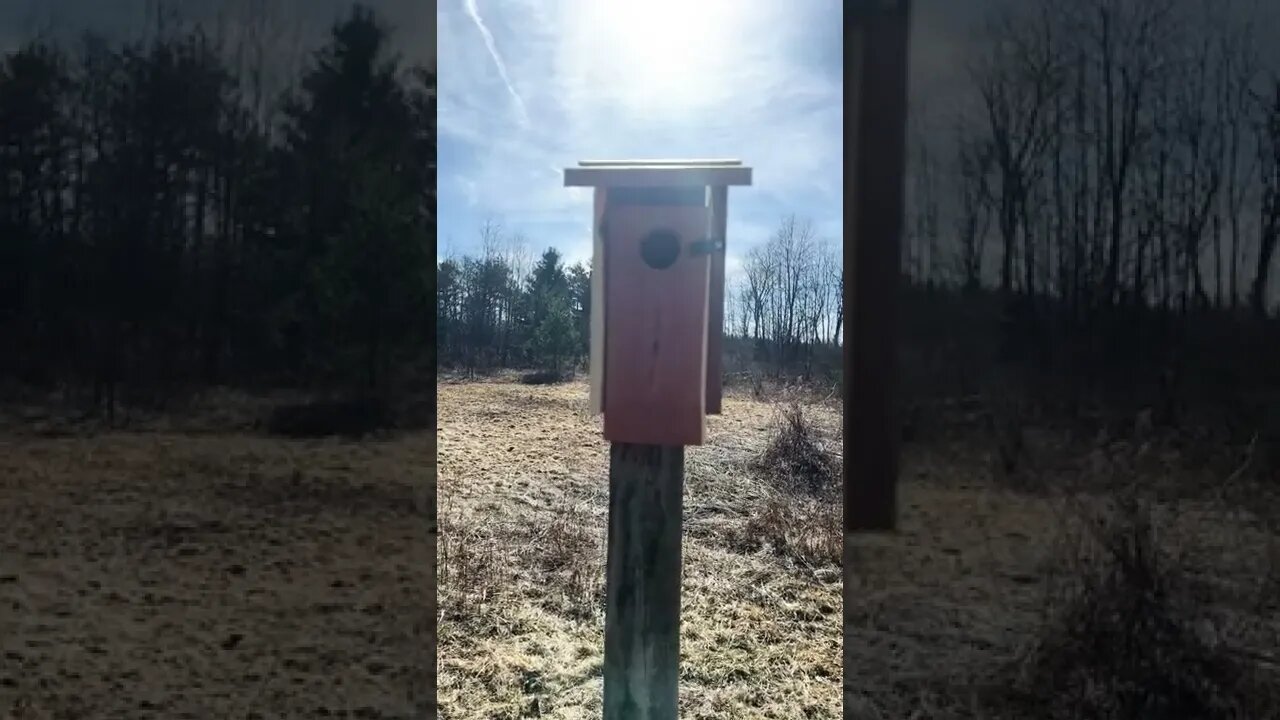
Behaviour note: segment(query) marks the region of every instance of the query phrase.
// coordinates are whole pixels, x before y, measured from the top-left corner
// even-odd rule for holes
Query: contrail
[[[481,17],[477,5],[477,0],[465,0],[464,2],[467,13],[481,34],[498,72],[515,104],[518,116],[522,125],[528,123],[528,115],[523,100],[514,87],[508,74],[506,66],[498,52],[494,38]]]

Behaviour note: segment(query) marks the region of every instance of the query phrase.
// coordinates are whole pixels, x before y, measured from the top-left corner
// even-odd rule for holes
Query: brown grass
[[[839,443],[840,437],[826,438],[822,429],[812,423],[799,402],[792,400],[782,406],[761,452],[749,465],[757,480],[770,490],[765,501],[754,508],[737,534],[738,549],[747,552],[767,549],[779,556],[812,572],[820,568],[840,567],[843,555],[842,472],[838,456],[826,445]]]
[[[841,508],[829,502],[793,495],[778,495],[771,498],[747,519],[738,538],[738,547],[745,552],[767,549],[806,568],[838,567],[842,564],[843,540]]]
[[[940,425],[904,448],[899,530],[892,534],[839,537],[839,499],[810,491],[805,470],[838,464],[839,417],[821,398],[792,409],[787,395],[755,399],[749,387],[728,397],[723,415],[711,419],[709,443],[687,451],[681,683],[681,717],[807,718],[951,718],[1131,717],[1133,676],[1185,687],[1209,709],[1235,707],[1238,717],[1268,717],[1263,704],[1247,705],[1219,666],[1250,678],[1248,697],[1277,684],[1280,619],[1274,599],[1277,535],[1261,506],[1250,513],[1226,496],[1260,498],[1242,486],[1218,493],[1193,448],[1181,455],[1176,442],[1080,438],[1023,419],[1015,455],[978,422]],[[594,717],[600,712],[602,543],[605,529],[607,449],[581,383],[536,388],[501,382],[441,385],[441,495],[449,516],[498,559],[486,575],[487,602],[441,624],[440,670],[441,718]],[[1128,484],[1149,488],[1157,524],[1147,544],[1162,554],[1141,555],[1168,585],[1166,634],[1140,634],[1163,625],[1128,622],[1134,639],[1107,630],[1106,618],[1147,606],[1125,588],[1144,587],[1100,538],[1144,527],[1094,508]],[[1090,661],[1082,646],[1109,657],[1126,644],[1161,647],[1178,659],[1143,677],[1141,652],[1117,667]],[[838,656],[842,583],[848,588],[843,662]],[[442,574],[442,597],[462,596],[464,585],[452,588]],[[1079,668],[1074,687],[1064,668]]]
[[[1252,510],[1218,492],[1226,472],[1216,477],[1189,456],[1179,456],[1166,442],[1153,440],[1146,449],[1112,443],[1073,443],[1038,422],[1026,422],[1022,462],[1028,481],[1012,486],[1002,474],[999,445],[976,427],[939,428],[930,441],[904,445],[899,530],[892,534],[847,537],[846,707],[854,718],[903,718],[1148,717],[1126,714],[1125,670],[1143,666],[1142,653],[1130,653],[1128,663],[1109,668],[1081,653],[1080,647],[1103,648],[1093,656],[1116,656],[1126,634],[1108,631],[1107,617],[1142,607],[1142,588],[1167,587],[1165,607],[1177,630],[1160,635],[1130,622],[1131,646],[1165,644],[1161,657],[1180,652],[1183,660],[1166,662],[1152,677],[1220,678],[1196,663],[1226,657],[1254,678],[1252,688],[1279,688],[1280,615],[1275,603],[1260,602],[1273,575],[1266,562],[1279,537],[1263,492],[1254,488]],[[1146,498],[1154,522],[1146,528],[1114,510],[1114,500],[1137,487]],[[1106,539],[1124,537],[1142,552],[1126,556]],[[1247,705],[1237,715],[1204,714],[1199,717],[1270,717],[1274,711],[1253,714]],[[1215,695],[1229,707],[1236,690],[1219,687]],[[1074,668],[1078,682],[1073,686],[1068,675],[1051,668]],[[1154,583],[1134,582],[1145,570]],[[1179,635],[1190,626],[1203,635]]]
[[[1222,613],[1220,591],[1197,575],[1179,542],[1165,542],[1156,504],[1138,494],[1122,493],[1104,503],[1093,501],[1074,508],[1066,539],[1048,585],[1045,622],[1022,663],[1017,698],[1044,717],[1146,718],[1191,719],[1274,717],[1280,712],[1280,694],[1272,668],[1260,667],[1251,649],[1226,639],[1233,631],[1250,630],[1240,617]]]
[[[782,409],[772,434],[759,458],[753,463],[753,467],[774,489],[787,494],[798,494],[835,499],[839,497],[841,486],[841,468],[835,456],[825,447],[819,431],[808,421],[800,403],[793,401]]]
[[[48,438],[8,434],[0,439],[0,661],[0,718],[421,717],[426,713],[430,662],[426,577],[430,575],[426,493],[432,477],[433,437],[427,432],[385,443],[289,442],[211,429],[199,436],[159,431]]]
[[[461,612],[440,618],[440,684],[441,718],[551,717],[590,718],[600,714],[608,447],[600,435],[599,419],[589,415],[585,382],[533,387],[502,381],[443,384],[439,388],[442,545],[470,543],[495,560],[485,566],[482,594],[471,581],[453,583],[442,552],[440,582],[441,603]],[[711,420],[709,443],[687,451],[682,629],[681,718],[840,718],[839,568],[831,563],[830,543],[814,555],[824,557],[808,566],[760,547],[745,549],[740,541],[746,526],[768,516],[777,492],[750,467],[776,429],[774,406],[735,396],[727,399],[724,414]],[[835,437],[839,417],[818,408],[807,414],[825,443]],[[483,605],[466,601],[483,595]]]

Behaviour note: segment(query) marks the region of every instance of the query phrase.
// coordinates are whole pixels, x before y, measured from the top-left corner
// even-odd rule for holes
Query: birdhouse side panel
[[[725,297],[725,261],[727,250],[727,188],[723,186],[710,188],[710,236],[721,240],[724,244],[723,250],[712,254],[710,261],[710,280],[708,310],[706,409],[707,414],[720,414],[722,407],[723,377],[723,348]]]
[[[602,230],[608,193],[608,188],[600,187],[594,190],[594,205],[592,229],[593,241],[591,280],[591,299],[589,337],[589,377],[590,381],[589,398],[591,413],[596,414],[603,412],[604,406],[605,302],[604,236]]]

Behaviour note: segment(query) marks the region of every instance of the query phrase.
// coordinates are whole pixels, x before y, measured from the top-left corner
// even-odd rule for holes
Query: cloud
[[[486,26],[479,12],[477,0],[464,0],[466,11],[468,15],[481,35],[491,58],[511,97],[519,117],[522,123],[528,123],[528,117],[524,102],[512,83],[501,55],[498,50],[493,35]]]

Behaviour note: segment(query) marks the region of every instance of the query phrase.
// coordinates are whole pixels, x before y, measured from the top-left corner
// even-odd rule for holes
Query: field
[[[1163,440],[1138,445],[1027,428],[1021,469],[1000,469],[1001,445],[975,419],[931,414],[903,449],[900,528],[896,533],[848,537],[848,607],[843,607],[838,517],[798,494],[779,492],[754,468],[782,423],[780,399],[735,389],[711,424],[708,445],[687,450],[680,694],[682,718],[837,718],[845,708],[853,718],[1068,717],[1126,717],[1126,682],[1146,682],[1143,652],[1173,653],[1157,672],[1174,700],[1189,704],[1218,691],[1226,704],[1279,685],[1274,647],[1279,646],[1280,545],[1266,513],[1242,510],[1238,490],[1260,508],[1257,490],[1234,488]],[[607,446],[587,406],[585,382],[531,387],[501,378],[489,381],[440,383],[439,389],[440,612],[439,691],[442,718],[592,718],[600,713]],[[839,408],[811,397],[801,405],[816,442],[838,458]],[[1116,502],[1126,481],[1145,485],[1160,497],[1147,504],[1151,534]],[[1135,650],[1108,665],[1085,653],[1091,639],[1098,648],[1128,644]],[[1117,534],[1135,554],[1128,565],[1107,554]],[[1170,477],[1212,491],[1196,494],[1165,486]],[[1228,667],[1230,682],[1203,669]],[[1229,717],[1208,712],[1161,717]],[[1061,695],[1057,710],[1045,694]],[[848,623],[841,644],[842,607]]]
[[[278,440],[235,424],[157,421],[128,432],[93,430],[30,415],[5,422],[0,445],[0,718],[413,718],[425,716],[431,656],[427,643],[429,569],[425,494],[434,456],[430,431],[361,442]]]
[[[439,385],[440,602],[439,691],[442,718],[598,717],[601,710],[602,615],[608,444],[601,438],[599,420],[588,413],[586,383],[536,387],[501,381]],[[773,406],[730,396],[721,416],[711,420],[709,444],[687,450],[681,652],[681,718],[771,717],[840,718],[840,571],[834,563],[787,564],[765,549],[746,550],[740,536],[748,517],[764,499],[764,489],[742,467],[759,449],[774,420]],[[832,435],[838,431],[838,415],[831,410],[814,409],[815,419]],[[825,538],[830,555],[839,556],[838,517]]]
[[[437,668],[441,718],[592,718],[600,712],[607,447],[581,382],[534,386],[502,378],[438,384],[440,428],[379,433],[362,441],[274,439],[246,418],[261,415],[221,398],[177,418],[136,418],[125,431],[72,423],[40,408],[10,408],[0,422],[0,718],[410,718],[428,715],[431,677]],[[828,398],[731,387],[723,415],[711,419],[709,443],[687,451],[681,688],[683,718],[837,718],[858,718],[1189,717],[1280,717],[1280,502],[1273,472],[1251,445],[1242,456],[1190,438],[1119,428],[1075,434],[1029,417],[1020,424],[1016,452],[980,409],[938,407],[909,416],[903,457],[899,530],[891,534],[841,537],[838,499],[779,484],[765,461],[787,437],[789,401],[799,404],[809,454],[840,462],[838,407]],[[439,441],[439,661],[432,660],[428,490]],[[1134,692],[1156,685],[1159,698]]]

